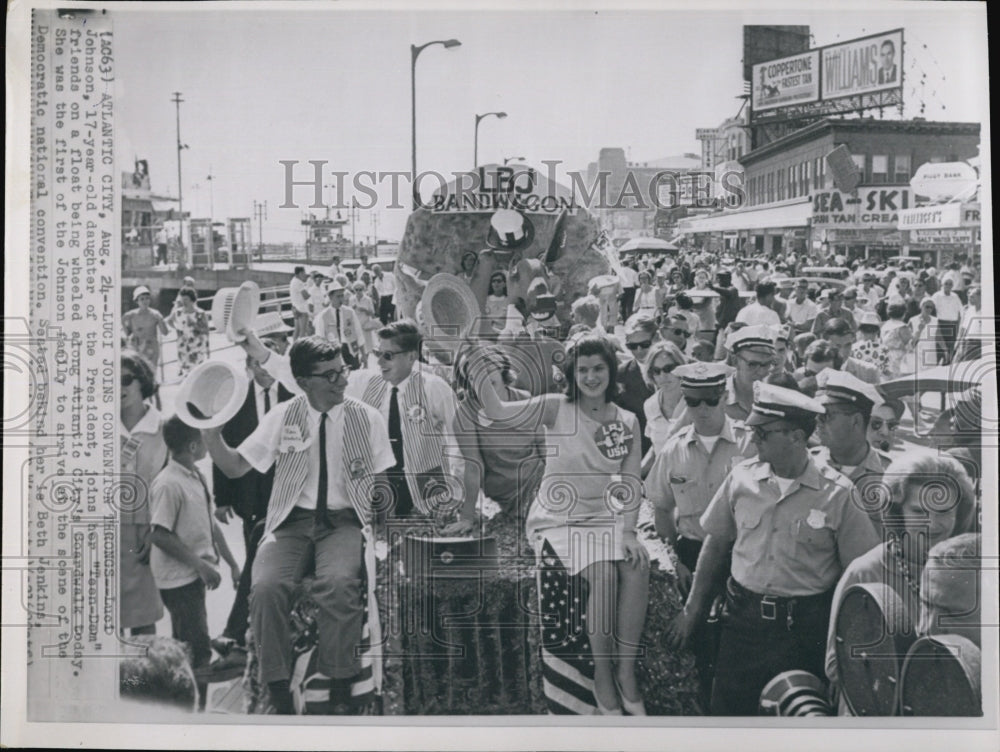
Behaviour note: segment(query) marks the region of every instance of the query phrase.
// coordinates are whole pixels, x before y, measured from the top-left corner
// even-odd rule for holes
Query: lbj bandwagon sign
[[[813,195],[813,211],[812,222],[813,226],[839,227],[843,229],[856,228],[896,228],[899,218],[899,212],[909,208],[911,201],[911,189],[907,186],[885,186],[860,189],[856,197],[837,190],[818,192]]]
[[[786,106],[814,102],[819,99],[819,51],[811,51],[805,53],[758,64],[753,66],[752,92],[752,110],[759,112]]]

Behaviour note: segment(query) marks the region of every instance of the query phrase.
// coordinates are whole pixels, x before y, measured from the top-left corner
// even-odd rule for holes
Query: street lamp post
[[[478,129],[481,121],[490,116],[495,116],[499,119],[503,119],[507,117],[507,113],[503,112],[489,112],[482,114],[475,114],[475,121],[474,144],[474,163],[473,168],[474,170],[478,169]]]
[[[176,109],[177,164],[178,180],[178,196],[179,230],[178,240],[183,257],[182,261],[186,266],[189,262],[193,266],[193,258],[188,258],[188,253],[184,242],[183,229],[183,224],[184,220],[183,209],[182,175],[181,160],[181,153],[183,149],[188,148],[187,144],[182,144],[180,134],[179,106],[183,101],[180,92],[174,92],[172,101],[175,103]]]
[[[419,46],[411,44],[411,184],[413,195],[413,208],[418,209],[420,203],[416,178],[417,174],[416,155],[416,109],[415,98],[416,94],[415,77],[416,64],[419,54],[427,47],[440,44],[448,49],[460,46],[461,42],[456,39],[432,41]]]

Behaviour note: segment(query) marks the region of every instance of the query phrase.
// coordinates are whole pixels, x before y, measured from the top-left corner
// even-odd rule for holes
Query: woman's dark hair
[[[122,373],[129,372],[137,378],[140,384],[140,392],[143,399],[149,399],[157,392],[157,386],[153,370],[151,366],[145,358],[136,351],[129,349],[121,350],[120,364]]]
[[[474,352],[478,359],[488,359],[493,362],[499,362],[503,381],[505,385],[510,386],[516,379],[509,356],[501,347],[494,345],[487,345],[483,346],[476,343],[470,343],[461,350],[456,358],[454,368],[454,387],[456,391],[467,399],[474,394],[469,376],[469,362]],[[474,401],[478,401],[474,396]]]
[[[183,297],[187,297],[193,302],[197,303],[197,293],[192,287],[186,286],[181,288],[178,292],[178,298]]]
[[[575,367],[579,358],[589,356],[600,356],[606,363],[609,373],[609,381],[605,394],[605,402],[612,402],[619,392],[617,381],[617,359],[614,345],[605,337],[601,335],[585,335],[579,339],[568,349],[567,356],[563,364],[563,372],[566,382],[566,393],[568,401],[577,402],[579,395],[575,379]]]
[[[858,327],[859,332],[870,334],[878,334],[880,331],[880,326],[873,324],[860,324]]]
[[[685,292],[681,292],[676,295],[675,302],[678,307],[683,310],[689,310],[693,309],[693,300]]]
[[[333,360],[342,355],[341,348],[318,336],[311,336],[297,340],[289,350],[289,358],[292,374],[296,379],[309,377],[315,364],[320,362]]]
[[[888,305],[886,311],[888,318],[891,319],[901,320],[905,316],[906,310],[906,304],[899,302],[895,302]]]

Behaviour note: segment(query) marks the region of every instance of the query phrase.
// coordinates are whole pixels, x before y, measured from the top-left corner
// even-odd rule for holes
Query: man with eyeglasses
[[[713,715],[756,715],[762,689],[776,675],[789,670],[803,670],[823,678],[826,640],[833,591],[846,566],[880,542],[867,515],[853,502],[851,481],[828,465],[815,462],[808,450],[808,440],[825,408],[818,402],[797,391],[764,383],[756,384],[753,411],[746,424],[752,428],[759,457],[739,463],[721,485],[699,522],[706,533],[688,600],[667,634],[673,646],[687,645],[708,611],[715,585],[726,571],[726,556],[731,555],[720,644],[710,707]]]
[[[646,481],[647,496],[653,502],[657,534],[669,542],[676,553],[676,581],[681,598],[687,597],[705,535],[699,520],[716,492],[735,464],[756,453],[743,423],[737,423],[726,414],[723,401],[726,391],[726,381],[733,369],[723,363],[697,363],[676,367],[673,372],[680,380],[683,399],[692,417],[692,423],[666,441]],[[699,680],[700,700],[704,708],[709,707],[717,637],[705,623],[697,626],[691,639]]]
[[[731,354],[735,369],[727,378],[724,410],[729,417],[739,421],[745,420],[750,414],[753,402],[754,384],[767,377],[773,365],[775,354],[774,331],[769,325],[745,326],[729,333],[726,339],[725,348]],[[674,416],[675,421],[674,432],[691,423],[692,417],[685,403],[678,403]]]
[[[304,569],[315,568],[316,582],[309,592],[318,605],[318,672],[331,679],[329,713],[349,714],[352,685],[362,669],[357,650],[362,641],[365,596],[373,608],[373,497],[384,472],[395,463],[386,425],[378,411],[345,395],[349,373],[339,348],[317,336],[296,340],[289,352],[288,362],[299,396],[276,406],[262,417],[258,426],[235,450],[225,443],[220,428],[202,431],[213,461],[228,478],[238,478],[253,469],[265,474],[274,466],[274,477],[263,534],[253,566],[250,602],[252,626],[259,654],[261,680],[266,683],[277,714],[294,714],[291,691],[292,655],[290,620],[293,590]],[[267,351],[252,332],[247,333],[246,353],[265,365],[282,357]],[[363,570],[370,574],[368,584],[362,581]]]
[[[818,435],[821,445],[810,450],[816,462],[827,464],[848,477],[856,487],[858,504],[867,510],[877,532],[881,533],[881,509],[877,503],[882,477],[887,466],[868,440],[869,424],[874,406],[882,402],[882,398],[875,388],[848,373],[827,368],[818,374],[816,399],[825,406],[826,412],[818,418]]]
[[[446,516],[453,505],[461,506],[461,480],[465,471],[454,438],[454,424],[457,407],[456,394],[445,380],[418,364],[422,338],[414,320],[399,319],[378,330],[377,370],[358,371],[352,375],[347,394],[375,408],[387,422],[395,461],[387,475],[394,493],[394,506],[388,511],[397,518],[414,514]],[[442,532],[450,536],[472,532],[473,519],[467,517],[451,522]]]

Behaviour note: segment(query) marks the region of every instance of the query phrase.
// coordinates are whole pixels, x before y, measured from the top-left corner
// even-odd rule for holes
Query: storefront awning
[[[734,211],[716,216],[684,219],[678,223],[678,233],[689,234],[698,233],[743,231],[803,227],[808,225],[812,215],[812,203],[807,200],[798,203],[752,210]]]

